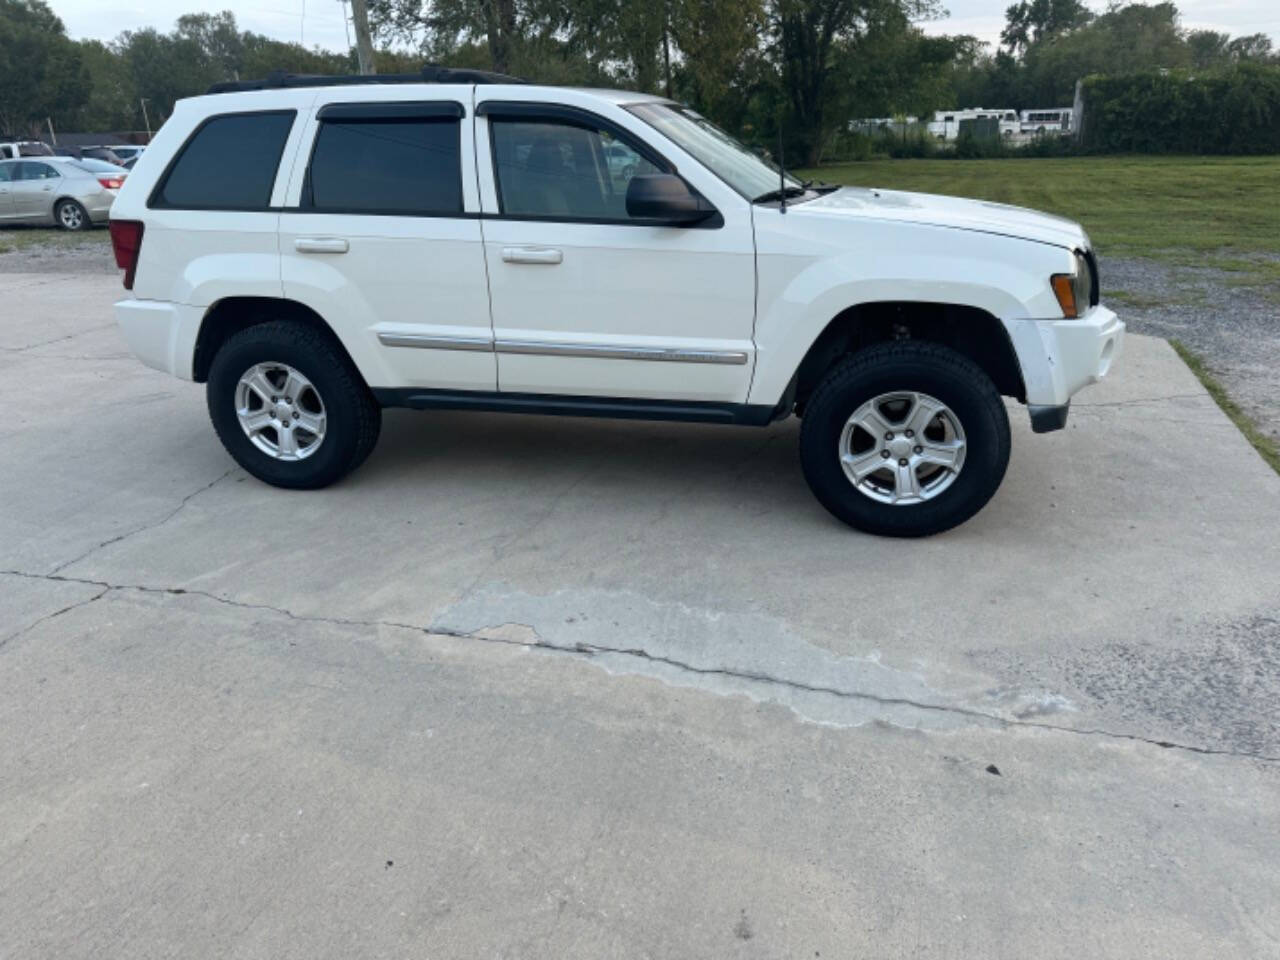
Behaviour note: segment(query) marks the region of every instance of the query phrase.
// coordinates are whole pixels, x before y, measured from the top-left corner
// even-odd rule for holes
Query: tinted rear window
[[[120,173],[127,172],[124,167],[102,160],[93,158],[85,157],[71,165],[78,166],[88,172],[99,173]]]
[[[326,121],[319,126],[309,171],[304,205],[319,210],[395,215],[456,214],[462,211],[460,144],[460,123],[454,118],[417,118]]]
[[[246,114],[234,114],[215,117],[203,124],[185,145],[152,198],[154,206],[197,209],[258,210],[267,208],[281,156],[295,116],[294,110]]]

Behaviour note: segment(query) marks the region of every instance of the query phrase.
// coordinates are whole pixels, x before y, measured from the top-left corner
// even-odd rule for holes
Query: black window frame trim
[[[299,111],[294,107],[264,110],[234,111],[210,115],[204,118],[188,136],[181,147],[170,160],[152,190],[147,201],[147,209],[213,212],[260,212],[264,213],[277,212],[280,208],[271,206],[270,201],[281,172],[281,166],[286,148],[297,124]],[[206,126],[217,120],[231,117],[264,116],[291,116],[292,122],[289,129],[282,141],[274,164],[275,174],[266,204],[252,207],[232,206],[180,205],[164,202],[163,193],[172,172],[195,140]]]
[[[467,116],[463,103],[452,100],[373,101],[361,100],[357,101],[332,101],[318,108],[314,114],[318,122],[372,122],[392,120],[417,120],[453,119],[460,121]]]
[[[664,172],[679,177],[689,189],[710,204],[716,212],[695,224],[679,225],[660,220],[628,218],[603,218],[557,215],[513,214],[505,212],[498,162],[493,122],[488,123],[489,152],[498,209],[496,214],[482,214],[483,219],[512,221],[670,228],[675,229],[718,229],[724,226],[724,219],[719,210],[681,175],[676,165],[636,134],[614,121],[592,111],[571,105],[537,101],[486,100],[476,105],[475,114],[488,120],[538,121],[560,123],[593,131],[604,130],[634,149],[642,157]]]
[[[316,109],[314,115],[315,125],[305,166],[297,206],[284,208],[285,212],[315,215],[362,216],[438,219],[477,219],[479,214],[466,211],[465,173],[463,159],[463,121],[468,117],[463,103],[451,100],[420,100],[416,101],[334,101]],[[311,171],[323,126],[325,122],[342,123],[382,122],[387,120],[409,122],[416,120],[454,123],[458,133],[458,181],[461,209],[456,211],[389,211],[381,209],[359,208],[315,207]],[[351,107],[359,109],[337,111],[326,117],[325,113],[332,107]],[[419,111],[406,110],[402,112],[389,109],[399,107],[407,108],[420,107]]]

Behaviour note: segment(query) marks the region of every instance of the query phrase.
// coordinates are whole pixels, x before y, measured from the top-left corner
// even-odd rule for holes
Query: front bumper
[[[1027,403],[1032,413],[1033,428],[1040,432],[1061,428],[1066,422],[1066,409],[1072,396],[1081,389],[1104,378],[1110,371],[1122,352],[1126,325],[1110,310],[1103,306],[1095,306],[1079,319],[1027,320],[1017,321],[1012,335],[1023,374]]]

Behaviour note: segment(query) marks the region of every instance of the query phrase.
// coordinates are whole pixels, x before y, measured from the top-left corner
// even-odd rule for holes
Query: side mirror
[[[686,183],[678,176],[671,174],[637,174],[629,181],[626,196],[626,209],[629,216],[637,219],[658,221],[675,226],[696,224],[713,216],[717,211],[708,201],[692,192]]]

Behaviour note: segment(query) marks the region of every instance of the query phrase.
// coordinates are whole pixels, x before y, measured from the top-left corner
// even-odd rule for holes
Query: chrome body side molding
[[[507,354],[637,360],[692,363],[743,365],[749,361],[749,355],[743,351],[579,344],[551,342],[442,336],[421,334],[380,332],[377,339],[385,346],[427,349],[479,351]]]
[[[441,336],[405,333],[378,332],[378,340],[385,346],[427,349],[474,351],[493,352],[493,342],[490,338]]]

